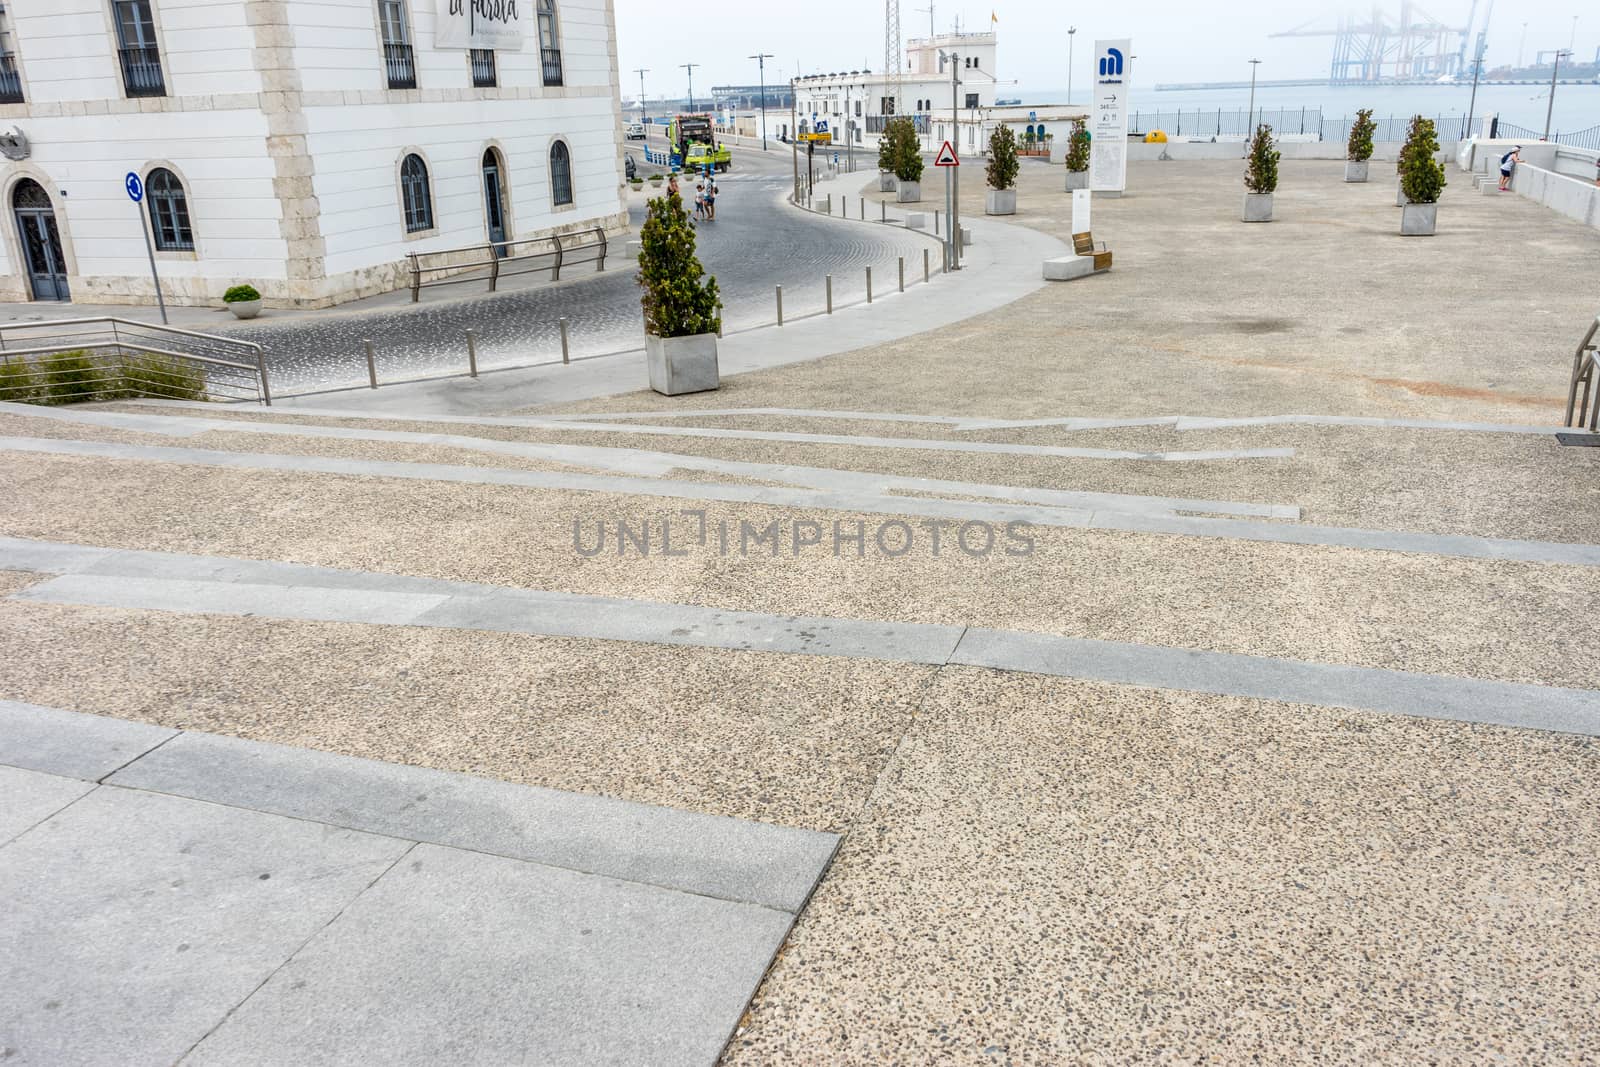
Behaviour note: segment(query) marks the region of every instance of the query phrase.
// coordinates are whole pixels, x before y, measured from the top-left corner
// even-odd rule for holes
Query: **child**
[[[705,193],[705,210],[708,221],[715,221],[715,200],[718,191],[714,182],[708,180]]]
[[[705,191],[705,187],[703,183],[697,183],[696,187],[695,206],[695,218],[700,219],[706,217],[707,208]]]
[[[1499,191],[1508,191],[1515,165],[1521,162],[1520,157],[1520,146],[1516,146],[1513,150],[1505,154],[1500,161],[1500,174]]]

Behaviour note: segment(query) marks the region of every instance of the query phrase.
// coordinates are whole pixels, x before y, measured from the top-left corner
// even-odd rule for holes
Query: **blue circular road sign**
[[[130,172],[125,177],[125,187],[131,200],[137,203],[142,200],[144,189],[141,181],[136,173]]]

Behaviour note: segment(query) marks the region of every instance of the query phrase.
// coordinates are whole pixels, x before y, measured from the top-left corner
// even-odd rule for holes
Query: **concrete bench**
[[[1112,253],[1102,244],[1097,248],[1090,232],[1073,234],[1074,254],[1046,260],[1043,266],[1043,276],[1045,280],[1070,280],[1109,270],[1112,265]]]
[[[1103,242],[1097,246],[1090,232],[1073,234],[1074,250],[1077,256],[1092,259],[1094,273],[1112,269],[1113,256]]]
[[[928,213],[918,212],[907,213],[906,220],[906,225],[908,229],[917,230],[926,230],[928,226]]]

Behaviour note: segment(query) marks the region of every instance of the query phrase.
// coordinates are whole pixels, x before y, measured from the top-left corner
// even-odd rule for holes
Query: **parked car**
[[[636,177],[637,168],[635,159],[630,153],[625,156],[625,178],[632,179]]]
[[[642,140],[646,139],[646,132],[643,123],[629,123],[626,127],[625,134],[627,140]]]

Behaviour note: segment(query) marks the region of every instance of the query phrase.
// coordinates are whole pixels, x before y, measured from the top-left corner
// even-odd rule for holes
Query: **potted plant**
[[[902,203],[920,202],[920,179],[924,169],[919,138],[912,118],[902,116],[892,119],[886,126],[886,135],[890,141],[894,175],[897,179],[897,202]]]
[[[996,127],[989,140],[989,159],[985,170],[989,188],[986,194],[986,215],[1013,215],[1016,209],[1016,196],[1015,183],[1019,168],[1016,137],[1010,127],[1002,124]]]
[[[640,232],[639,274],[635,277],[642,290],[648,374],[652,390],[670,396],[719,388],[717,341],[721,326],[719,292],[715,277],[706,277],[696,254],[695,231],[678,193],[649,200],[647,218]]]
[[[894,148],[887,122],[878,146],[879,192],[894,192],[897,187],[897,180],[894,173]]]
[[[1401,150],[1401,191],[1407,201],[1402,207],[1401,234],[1407,236],[1435,235],[1438,199],[1446,183],[1444,166],[1435,159],[1440,149],[1434,122],[1420,117],[1414,121],[1411,134]]]
[[[241,284],[228,288],[223,296],[224,303],[237,319],[251,319],[257,316],[261,309],[262,301],[260,293],[250,284]]]
[[[637,192],[642,189],[644,179],[637,176],[627,179],[632,190],[632,191]]]
[[[1276,150],[1271,126],[1262,124],[1257,127],[1251,141],[1244,181],[1247,189],[1245,196],[1242,217],[1244,222],[1271,222],[1273,215],[1273,196],[1278,183],[1278,164],[1281,153]]]
[[[1404,157],[1404,148],[1396,157],[1397,190],[1396,197],[1396,207],[1403,207],[1408,202],[1403,185]],[[1404,144],[1408,144],[1416,137],[1421,116],[1415,114],[1409,122]]]
[[[1344,181],[1348,183],[1364,183],[1368,181],[1370,160],[1374,149],[1373,141],[1376,125],[1372,118],[1372,109],[1360,109],[1352,125],[1347,144],[1347,158]]]
[[[1065,160],[1066,166],[1066,179],[1065,190],[1070,191],[1089,188],[1089,174],[1091,137],[1084,120],[1078,119],[1073,121],[1073,127]]]
[[[663,175],[658,172],[651,175],[650,182],[653,188],[660,188],[664,179]]]

